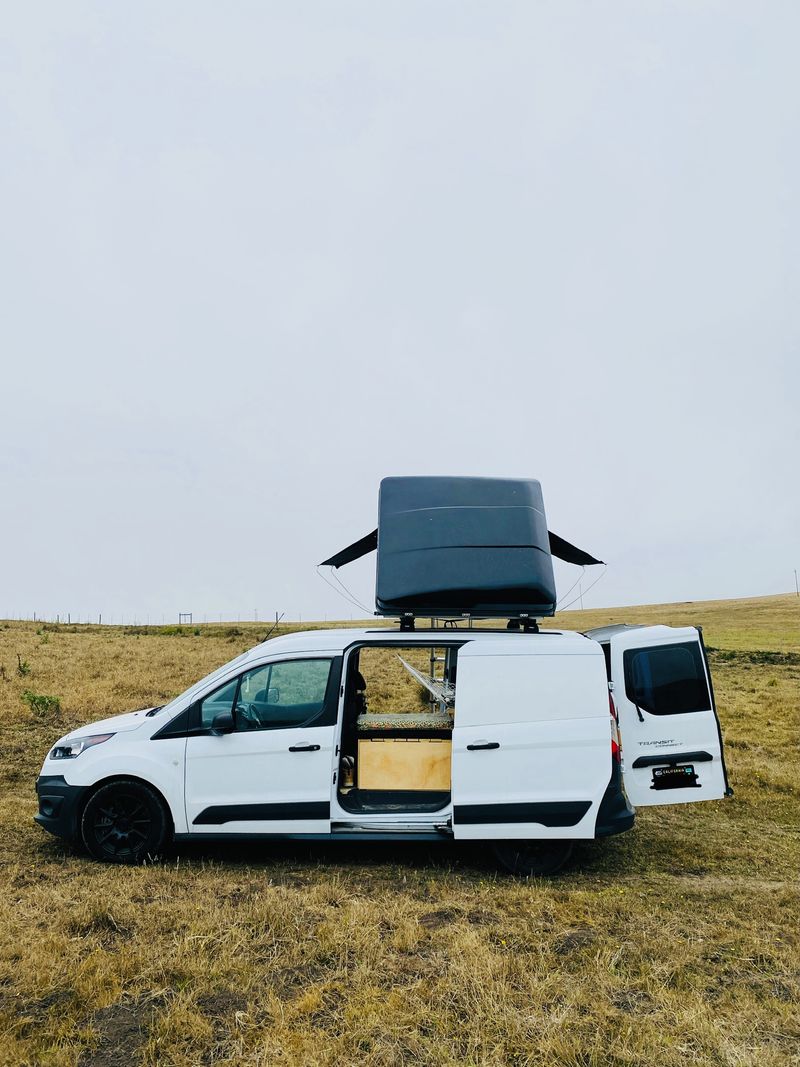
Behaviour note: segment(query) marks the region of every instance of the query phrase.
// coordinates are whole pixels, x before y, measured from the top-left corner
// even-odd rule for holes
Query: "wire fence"
[[[105,613],[68,612],[64,613],[31,612],[27,613],[14,611],[0,614],[0,622],[23,622],[54,626],[65,625],[144,627],[223,625],[240,625],[245,624],[263,626],[294,624],[305,622],[352,621],[363,619],[361,615],[348,614],[332,615],[328,613],[298,613],[290,615],[284,612],[216,613],[179,612],[171,613]]]

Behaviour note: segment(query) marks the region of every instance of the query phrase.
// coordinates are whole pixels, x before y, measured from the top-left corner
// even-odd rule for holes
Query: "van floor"
[[[366,790],[355,787],[345,792],[338,792],[338,802],[345,811],[356,813],[430,813],[439,811],[450,803],[451,795],[449,791],[434,791]]]

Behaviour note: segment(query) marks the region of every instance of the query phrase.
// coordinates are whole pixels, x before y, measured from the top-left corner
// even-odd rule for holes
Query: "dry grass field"
[[[571,867],[548,881],[517,882],[497,872],[479,848],[363,845],[184,846],[160,865],[131,869],[102,866],[72,852],[35,826],[33,782],[45,752],[60,733],[89,719],[164,701],[261,638],[264,629],[246,624],[166,630],[0,623],[0,883],[0,1063],[57,1065],[214,1064],[300,1065],[515,1064],[771,1067],[800,1063],[800,770],[798,758],[798,696],[800,681],[800,599],[785,597],[566,613],[556,623],[574,629],[620,620],[703,624],[710,655],[735,797],[728,801],[643,811],[629,834],[580,846]],[[37,698],[58,697],[61,711]]]

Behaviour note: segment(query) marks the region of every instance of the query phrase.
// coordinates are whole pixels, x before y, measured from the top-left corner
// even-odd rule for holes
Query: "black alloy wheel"
[[[561,840],[539,840],[537,841],[498,841],[494,843],[494,851],[497,861],[509,872],[519,877],[547,876],[553,874],[563,867],[572,853],[572,842]]]
[[[158,857],[165,844],[169,825],[169,816],[159,795],[145,783],[133,780],[117,780],[100,787],[88,800],[81,819],[81,837],[84,845],[94,858],[108,862],[133,865]]]

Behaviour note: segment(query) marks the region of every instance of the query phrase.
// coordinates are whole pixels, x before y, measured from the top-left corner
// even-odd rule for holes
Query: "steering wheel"
[[[257,708],[255,704],[237,704],[236,709],[237,714],[247,723],[249,727],[260,728],[262,724],[258,714]]]

